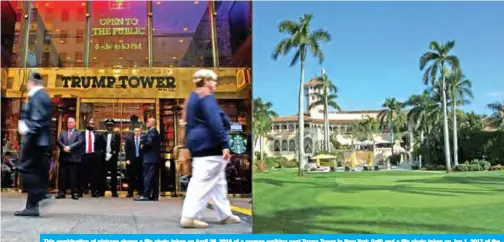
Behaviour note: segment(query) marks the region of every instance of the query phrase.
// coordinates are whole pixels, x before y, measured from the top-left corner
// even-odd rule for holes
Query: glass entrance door
[[[145,134],[146,130],[146,123],[149,118],[155,118],[156,114],[155,99],[96,99],[90,100],[82,99],[80,107],[80,129],[84,130],[89,120],[93,119],[95,123],[97,131],[102,133],[106,132],[106,128],[105,121],[112,118],[115,122],[115,126],[114,130],[121,136],[121,147],[118,160],[118,175],[117,177],[118,191],[127,191],[128,187],[127,166],[125,160],[125,140],[128,136],[132,136],[134,127],[140,127]],[[110,183],[111,177],[107,177],[107,187]]]

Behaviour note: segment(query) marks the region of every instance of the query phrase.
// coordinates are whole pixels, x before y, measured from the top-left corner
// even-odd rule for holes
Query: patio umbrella
[[[318,155],[312,158],[313,159],[317,160],[316,161],[317,166],[320,167],[320,160],[323,159],[335,159],[338,157],[331,155],[325,154],[322,154]]]

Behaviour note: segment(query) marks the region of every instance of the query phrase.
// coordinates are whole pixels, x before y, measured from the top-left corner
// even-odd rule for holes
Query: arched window
[[[275,140],[274,143],[274,151],[276,152],[280,152],[280,141],[279,140]]]
[[[313,152],[313,142],[311,138],[305,138],[304,141],[304,150],[305,154],[312,154]]]
[[[282,125],[281,128],[281,130],[287,130],[287,125]]]
[[[288,141],[287,140],[283,140],[282,143],[282,148],[281,146],[282,150],[283,151],[288,151]]]
[[[296,151],[296,144],[295,140],[291,139],[289,142],[289,151]]]

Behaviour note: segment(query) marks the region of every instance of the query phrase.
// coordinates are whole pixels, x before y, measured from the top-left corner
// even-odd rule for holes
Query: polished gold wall
[[[6,86],[5,92],[2,92],[2,97],[13,98],[17,98],[27,94],[21,91],[26,77],[31,70],[36,70],[41,73],[45,80],[45,87],[51,97],[60,96],[64,98],[106,98],[110,99],[121,98],[186,98],[189,93],[194,89],[194,84],[192,80],[193,73],[199,68],[129,68],[115,69],[109,68],[105,69],[95,68],[41,68],[37,69],[9,68],[7,77],[2,77],[2,86]],[[175,83],[176,87],[172,89],[144,88],[140,86],[136,88],[127,87],[123,89],[118,81],[113,88],[79,88],[65,87],[63,82],[61,76],[77,76],[81,77],[94,76],[113,76],[118,80],[120,76],[170,76],[175,78]],[[246,68],[220,68],[215,70],[219,77],[216,95],[217,98],[236,99],[246,99],[250,98],[251,76],[251,70]]]

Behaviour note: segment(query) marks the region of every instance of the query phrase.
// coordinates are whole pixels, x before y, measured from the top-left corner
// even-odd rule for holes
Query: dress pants
[[[79,184],[78,175],[79,167],[79,163],[69,162],[65,162],[60,164],[59,175],[58,177],[59,179],[58,183],[59,193],[63,195],[65,194],[67,189],[71,189],[71,194],[74,194],[79,192]]]
[[[127,173],[129,181],[128,193],[133,195],[134,190],[136,190],[141,194],[142,194],[144,189],[143,186],[142,165],[142,161],[141,157],[137,157],[139,158],[135,158],[135,160],[129,162],[133,162],[127,167]]]
[[[41,200],[45,198],[47,192],[47,188],[49,180],[49,163],[50,157],[47,155],[48,147],[43,146],[29,145],[23,145],[22,159],[22,163],[29,164],[31,165],[23,168],[21,172],[21,178],[23,191],[28,192],[26,208],[36,207]]]
[[[209,200],[213,201],[213,206],[216,212],[217,218],[219,221],[227,218],[232,215],[230,203],[227,197],[227,182],[225,173],[225,169],[228,162],[221,157],[223,156],[209,156],[205,157],[193,157],[192,164],[192,176],[188,186],[183,206],[182,215],[184,217],[194,219],[200,219],[202,211],[206,208]]]
[[[98,193],[101,188],[102,181],[102,176],[104,168],[103,167],[103,159],[101,154],[97,153],[93,153],[89,154],[84,154],[82,158],[83,164],[86,164],[86,169],[82,172],[81,181],[83,181],[82,187],[87,188],[87,184],[90,184],[90,189],[92,193]]]
[[[156,199],[158,199],[159,193],[159,171],[158,166],[159,168],[159,163],[156,163],[152,164],[143,164],[142,170],[144,181],[144,185],[143,196],[147,198]]]
[[[100,185],[101,188],[100,191],[101,194],[104,194],[107,189],[107,180],[108,172],[110,172],[111,181],[110,185],[112,189],[110,189],[113,194],[117,194],[117,175],[118,177],[117,168],[118,155],[114,155],[107,161],[104,160],[104,167],[105,165],[102,175],[102,181]]]

